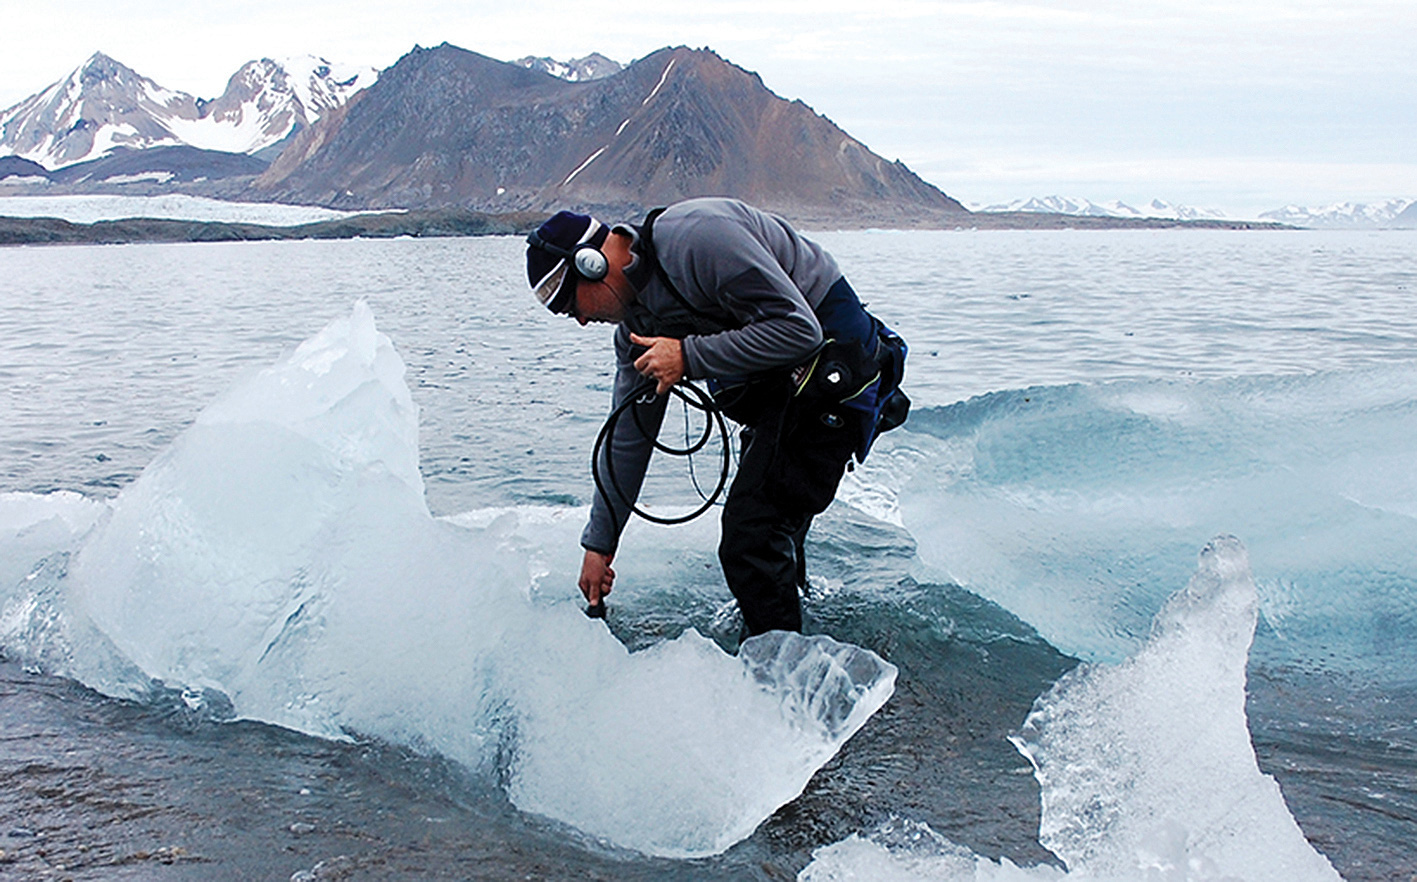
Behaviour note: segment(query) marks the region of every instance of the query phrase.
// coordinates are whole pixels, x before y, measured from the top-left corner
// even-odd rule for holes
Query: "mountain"
[[[612,75],[623,69],[624,65],[598,53],[593,53],[584,57],[563,62],[547,57],[527,56],[512,62],[522,67],[539,71],[572,82],[578,82],[599,79]]]
[[[1073,216],[1086,216],[1109,217],[1114,216],[1114,212],[1087,199],[1056,196],[1035,197],[979,207],[975,210],[987,212],[1023,212],[1063,214]]]
[[[373,83],[379,74],[373,67],[338,66],[309,55],[276,60],[265,58],[247,63],[231,77],[222,96],[210,102],[199,102],[202,114],[196,121],[174,120],[170,127],[182,142],[201,149],[253,154],[266,151],[345,103],[351,95]]]
[[[36,162],[53,169],[101,156],[118,146],[144,147],[179,143],[164,121],[182,117],[197,118],[201,115],[196,100],[190,95],[165,89],[101,53],[96,53],[65,79],[0,113],[0,150]]]
[[[372,68],[339,67],[309,56],[276,61],[267,59],[249,62],[232,76],[222,97],[209,101],[164,88],[102,53],[96,53],[66,78],[0,113],[0,151],[57,169],[109,155],[115,150],[185,145],[205,150],[253,154],[273,147],[343,103],[378,77]]]
[[[1055,196],[1037,197],[984,207],[978,210],[986,212],[1028,212],[1061,214],[1075,216],[1121,218],[1153,218],[1189,220],[1225,219],[1224,213],[1215,209],[1204,209],[1170,203],[1159,199],[1153,199],[1140,208],[1115,200],[1099,204],[1083,198]]]
[[[431,208],[454,205],[481,211],[548,211],[569,206],[626,218],[648,207],[698,195],[734,195],[805,222],[924,226],[967,213],[961,205],[897,162],[887,162],[800,101],[786,101],[768,90],[756,75],[730,64],[712,52],[681,47],[662,49],[605,78],[576,83],[445,44],[431,49],[416,48],[383,73],[375,84],[301,135],[256,183],[253,197],[345,208]]]
[[[1172,203],[1158,199],[1153,199],[1140,209],[1130,209],[1139,212],[1137,216],[1153,218],[1171,218],[1183,220],[1190,220],[1225,219],[1226,215],[1222,210],[1211,208],[1203,208]],[[1131,207],[1119,202],[1111,203],[1126,209]]]
[[[1379,203],[1368,204],[1344,202],[1316,208],[1291,205],[1261,214],[1259,218],[1304,227],[1330,229],[1417,228],[1417,200],[1398,198]]]
[[[1395,228],[1408,229],[1417,229],[1417,200],[1413,200],[1400,212],[1394,217],[1390,225]]]
[[[50,172],[41,165],[30,160],[12,156],[0,156],[0,182],[11,184],[48,183],[50,179]]]

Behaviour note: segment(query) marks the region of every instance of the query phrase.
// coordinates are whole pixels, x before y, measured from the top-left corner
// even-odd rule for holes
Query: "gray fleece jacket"
[[[639,293],[615,335],[616,372],[612,407],[617,407],[646,380],[632,366],[642,349],[630,343],[630,334],[682,338],[687,379],[739,378],[803,362],[822,342],[822,329],[813,310],[842,275],[832,255],[794,230],[785,220],[733,199],[699,198],[672,205],[654,221],[651,238],[657,261],[683,301],[669,289],[646,257],[639,227],[616,227],[632,236],[636,260],[626,274]],[[610,489],[611,501],[597,491],[580,543],[589,550],[613,554],[629,515],[630,503],[637,499],[654,445],[632,418],[620,419],[611,442],[616,480],[628,501]],[[652,407],[641,408],[640,423],[651,433],[657,432],[667,397],[660,397]],[[603,452],[600,473],[607,473]]]

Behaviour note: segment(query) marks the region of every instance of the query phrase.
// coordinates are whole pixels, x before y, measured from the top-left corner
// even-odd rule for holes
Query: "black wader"
[[[744,425],[740,464],[722,512],[719,556],[727,584],[740,605],[747,634],[754,635],[771,630],[802,630],[799,590],[806,586],[804,540],[813,518],[830,506],[851,455],[857,451],[861,437],[857,420],[833,402],[811,401],[805,396],[794,396],[792,384],[784,376],[751,383],[725,412]],[[871,324],[844,279],[834,289],[870,329]],[[862,358],[875,358],[862,351]]]

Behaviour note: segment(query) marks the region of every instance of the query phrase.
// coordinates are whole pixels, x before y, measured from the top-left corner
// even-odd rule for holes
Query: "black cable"
[[[657,434],[650,439],[656,449],[671,455],[682,456],[691,456],[705,446],[711,437],[712,423],[707,418],[704,430],[698,441],[683,448],[672,448],[660,442]],[[713,413],[718,410],[712,399],[692,384],[683,383],[698,395],[699,403],[694,404],[694,408]],[[688,397],[676,387],[670,387],[672,392],[683,401],[686,409],[686,443],[688,438],[687,421],[687,409],[690,405]],[[650,437],[649,431],[643,424],[638,410],[630,411],[642,435]],[[646,403],[653,400],[654,396],[646,392],[636,397]]]
[[[701,506],[688,514],[672,517],[663,517],[649,513],[638,507],[621,486],[615,473],[613,450],[613,435],[623,413],[638,404],[653,401],[657,381],[649,380],[634,389],[619,406],[611,412],[596,439],[592,454],[592,474],[598,491],[608,503],[617,533],[620,527],[606,479],[621,501],[628,505],[630,512],[654,523],[669,525],[685,523],[699,517],[714,505],[728,483],[731,461],[731,446],[727,426],[720,410],[711,395],[689,381],[683,381],[670,389],[671,394],[681,399],[686,406],[703,411],[706,415],[704,431],[698,440],[681,448],[671,447],[659,441],[657,432],[653,437],[643,424],[637,411],[631,410],[636,425],[645,437],[650,438],[655,449],[671,455],[691,457],[709,442],[716,424],[722,444],[721,470],[717,485]],[[601,450],[605,452],[605,476],[601,472]]]
[[[698,480],[693,457],[689,455],[687,464],[690,478],[696,492],[701,500],[708,500]],[[682,410],[684,421],[684,432],[686,441],[690,435],[691,423],[690,408],[687,402],[681,401]],[[709,430],[709,421],[706,415],[705,432]]]

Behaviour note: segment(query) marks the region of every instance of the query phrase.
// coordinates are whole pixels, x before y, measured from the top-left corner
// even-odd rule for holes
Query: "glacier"
[[[184,194],[173,193],[156,196],[134,196],[95,194],[73,194],[46,196],[0,196],[0,217],[56,217],[73,223],[84,224],[129,218],[149,218],[288,226],[349,217],[359,213],[312,206],[271,203],[234,202]]]

